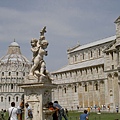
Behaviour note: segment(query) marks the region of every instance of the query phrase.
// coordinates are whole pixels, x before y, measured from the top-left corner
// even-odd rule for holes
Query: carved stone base
[[[25,103],[27,102],[30,106],[32,108],[33,114],[33,119],[31,120],[51,120],[51,114],[53,113],[51,113],[48,115],[45,111],[45,109],[43,113],[43,108],[46,108],[47,107],[49,102],[51,102],[52,97],[51,96],[51,92],[52,88],[56,88],[56,85],[49,82],[47,78],[46,80],[44,79],[43,78],[44,82],[40,81],[42,82],[38,82],[38,80],[36,79],[28,79],[24,82],[26,83],[20,84],[19,85],[20,87],[24,89],[24,99]]]

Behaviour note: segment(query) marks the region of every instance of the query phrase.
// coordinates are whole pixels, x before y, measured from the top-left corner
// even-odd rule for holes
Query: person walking
[[[18,112],[16,107],[15,106],[15,102],[12,102],[11,105],[12,106],[8,109],[10,120],[18,120],[17,117]]]
[[[68,112],[67,108],[65,108],[65,112],[68,118],[69,114],[68,116]]]
[[[88,117],[87,110],[84,110],[84,113],[80,115],[80,120],[88,120]]]
[[[116,107],[116,111],[118,114],[119,110],[119,107],[117,105]]]
[[[58,120],[62,120],[62,116],[63,116],[65,120],[68,120],[65,114],[65,112],[63,108],[58,104],[58,101],[54,101],[53,105],[57,110],[58,108]]]
[[[4,120],[4,110],[2,108],[1,112],[1,116],[2,120]]]
[[[26,120],[32,120],[33,116],[31,108],[30,108],[28,103],[25,103],[26,111]]]

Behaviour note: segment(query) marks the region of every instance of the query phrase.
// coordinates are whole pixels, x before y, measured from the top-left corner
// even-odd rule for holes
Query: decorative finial
[[[15,43],[15,39],[14,37],[14,41]]]
[[[44,36],[44,33],[48,32],[46,30],[46,26],[44,27],[43,28],[40,32],[41,35],[39,36]]]

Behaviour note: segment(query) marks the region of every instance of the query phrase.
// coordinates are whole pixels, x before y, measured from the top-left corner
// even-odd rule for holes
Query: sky
[[[15,40],[20,46],[22,54],[28,58],[31,62],[32,56],[31,47],[30,42],[33,37],[39,39],[41,29],[45,26],[47,31],[45,34],[46,39],[49,43],[47,50],[49,55],[44,57],[48,71],[52,72],[57,70],[67,65],[68,64],[67,55],[67,49],[76,46],[78,43],[82,45],[109,37],[115,35],[116,29],[114,21],[120,16],[120,0],[0,0],[0,57],[4,56],[7,52],[8,46]]]

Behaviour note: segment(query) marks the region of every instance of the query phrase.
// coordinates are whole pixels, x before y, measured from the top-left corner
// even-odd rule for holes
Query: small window
[[[9,96],[8,99],[9,103],[11,100],[11,98]]]
[[[77,56],[75,54],[75,63],[77,60]]]
[[[11,84],[11,89],[13,89],[13,84]]]
[[[114,69],[114,65],[112,65],[112,69]]]
[[[4,76],[4,72],[2,72],[2,76]]]
[[[85,91],[87,91],[87,85],[85,85]]]
[[[16,72],[16,76],[18,76],[18,72]]]
[[[83,54],[83,61],[84,59],[84,52]]]
[[[98,84],[95,84],[96,90],[98,90]]]
[[[98,67],[96,67],[96,71],[98,74]]]
[[[91,57],[93,57],[92,50],[91,52]]]
[[[65,92],[66,94],[66,88],[64,88]]]
[[[113,52],[111,52],[111,57],[113,61]]]
[[[58,79],[58,76],[56,74],[56,79]]]
[[[70,71],[70,77],[72,77],[72,73]]]
[[[67,74],[65,72],[65,76],[67,79]]]
[[[3,97],[1,97],[1,102],[3,102]]]
[[[9,72],[9,76],[11,76],[11,72]]]
[[[91,69],[91,74],[93,74],[92,67]]]
[[[16,102],[18,102],[18,97],[16,97]]]
[[[77,87],[75,85],[75,92],[77,92]]]

